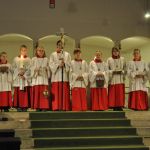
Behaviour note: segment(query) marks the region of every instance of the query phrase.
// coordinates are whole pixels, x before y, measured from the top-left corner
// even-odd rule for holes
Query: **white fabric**
[[[100,73],[104,75],[105,83],[104,87],[106,88],[108,83],[108,67],[106,63],[104,62],[98,63],[97,64],[94,60],[90,62],[89,69],[89,75],[90,87],[92,88],[96,88],[96,76],[99,72]]]
[[[68,81],[69,79],[68,80],[69,76],[69,72],[71,63],[71,57],[69,53],[65,51],[64,50],[62,55],[62,53],[53,52],[50,56],[50,59],[49,64],[52,74],[51,81],[54,82],[61,82],[62,80],[62,68],[60,67],[59,66],[61,62],[62,61],[58,59],[63,58],[65,63],[65,66],[63,70],[63,81]]]
[[[83,61],[78,61],[72,60],[71,62],[70,77],[70,85],[72,88],[77,87],[86,88],[88,84],[88,66],[86,61],[82,60]],[[78,76],[83,76],[83,79],[85,80],[81,81],[77,80]]]
[[[32,82],[32,86],[37,85],[48,85],[48,79],[50,76],[50,72],[48,62],[48,58],[44,57],[46,58],[41,58],[33,57],[31,63],[31,74]],[[40,73],[39,74],[36,72],[35,71],[36,69],[40,69]]]
[[[129,92],[132,91],[139,91],[139,90],[143,91],[147,91],[148,89],[146,87],[146,85],[145,85],[148,79],[148,65],[143,61],[130,61],[127,66],[127,72],[129,79]],[[136,75],[144,75],[144,78],[136,78],[135,79]]]
[[[13,61],[12,70],[13,68],[13,86],[16,87],[20,87],[20,84],[22,81],[24,86],[30,86],[31,84],[31,77],[30,73],[31,75],[30,71],[31,63],[31,59],[29,57],[21,59],[20,57],[15,57]],[[20,69],[22,67],[22,63],[25,71],[25,75],[24,73],[25,80],[23,82],[22,80],[18,75],[19,75]]]
[[[8,64],[0,64],[0,67],[8,67],[8,73],[5,72],[5,73],[0,72],[0,92],[7,91],[11,91],[12,79],[12,73],[11,66],[8,62]]]
[[[124,57],[120,57],[119,59],[113,59],[111,56],[110,59],[109,57],[107,61],[109,72],[109,84],[113,85],[114,84],[119,84],[124,83],[126,72],[126,65]],[[122,71],[122,74],[113,74],[113,71]]]

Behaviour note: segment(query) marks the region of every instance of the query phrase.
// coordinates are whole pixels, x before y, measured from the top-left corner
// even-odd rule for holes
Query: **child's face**
[[[43,57],[44,55],[44,49],[40,48],[37,49],[37,54],[39,57]]]
[[[22,47],[20,50],[20,54],[24,56],[27,56],[27,48]]]
[[[115,50],[113,50],[113,55],[115,56],[119,56],[119,51]]]
[[[139,51],[135,51],[133,55],[135,59],[139,59],[140,57],[140,52]]]
[[[101,59],[102,58],[102,54],[100,52],[96,52],[96,59]]]
[[[1,62],[6,62],[7,60],[7,55],[6,54],[2,54],[0,57]]]
[[[81,59],[81,54],[82,53],[78,52],[74,54],[75,59]]]
[[[57,46],[57,48],[61,50],[63,47],[63,46],[62,42],[59,42]]]

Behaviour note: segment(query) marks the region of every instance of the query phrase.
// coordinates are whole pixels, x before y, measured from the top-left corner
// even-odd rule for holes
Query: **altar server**
[[[81,53],[80,49],[76,49],[75,51],[74,49],[74,61],[73,59],[71,63],[70,78],[70,83],[72,90],[72,110],[75,111],[83,111],[87,110],[87,103],[86,90],[88,83],[88,66],[86,61],[81,59]]]
[[[12,107],[12,92],[11,94],[12,87],[11,89],[12,81],[12,73],[11,66],[8,62],[7,57],[7,53],[5,52],[1,52],[0,55],[0,109],[6,111],[4,112],[8,112],[10,107]]]
[[[20,49],[20,53],[19,56],[15,57],[13,61],[13,79],[14,95],[14,99],[13,106],[19,110],[17,111],[27,111],[31,104],[30,103],[30,92],[31,78],[30,73],[31,59],[27,56],[27,52],[28,50],[26,45],[21,45]]]
[[[105,63],[102,59],[102,53],[101,51],[97,51],[95,56],[94,60],[91,61],[89,67],[89,75],[91,96],[91,105],[92,105],[91,109],[95,111],[102,110],[107,110],[108,108],[108,97],[107,92],[108,76],[108,70],[107,63]]]
[[[63,44],[61,40],[57,41],[57,47],[56,51],[51,54],[50,57],[49,65],[52,73],[51,82],[52,106],[52,110],[56,111],[58,110],[62,110],[67,111],[65,110],[70,110],[70,97],[69,80],[69,74],[71,62],[71,57],[69,53],[63,50]]]
[[[107,62],[109,70],[109,83],[108,90],[109,104],[109,108],[113,108],[116,111],[122,111],[125,104],[125,85],[124,80],[125,82],[126,69],[126,65],[124,57],[121,57],[120,54],[120,49],[116,48],[118,47],[113,47],[112,50],[112,56],[109,58],[108,58]]]
[[[142,60],[141,59],[140,51],[139,49],[135,49],[133,53],[133,60],[128,63],[128,67],[127,71],[129,79],[129,93],[128,106],[130,109],[137,110],[147,110],[148,108],[148,90],[145,85],[148,79],[148,68],[147,63]]]
[[[36,52],[35,57],[32,58],[31,67],[32,86],[32,105],[31,105],[33,109],[37,109],[39,111],[45,110],[49,110],[50,108],[49,97],[48,84],[48,80],[50,76],[50,72],[48,63],[48,58],[46,56],[45,51],[43,47],[38,46],[36,49]]]

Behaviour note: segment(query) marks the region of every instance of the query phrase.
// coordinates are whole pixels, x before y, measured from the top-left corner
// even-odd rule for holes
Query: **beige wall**
[[[56,43],[59,39],[60,41],[60,37],[55,35],[50,35],[39,39],[38,41],[39,45],[44,47],[46,52],[47,57],[49,58],[50,54],[54,51],[56,50]],[[64,50],[68,51],[72,56],[73,52],[73,51],[75,47],[75,40],[72,38],[68,36],[64,36],[65,43]]]
[[[102,35],[110,38],[114,40],[118,40],[137,35],[150,37],[150,21],[144,19],[145,5],[146,0],[56,0],[56,9],[50,9],[48,4],[49,0],[0,0],[0,34],[13,33],[17,33],[27,35],[31,37],[35,41],[41,37],[54,34],[58,31],[60,27],[64,27],[69,36],[74,37],[78,41],[82,38],[92,35]]]
[[[11,64],[14,58],[15,57],[19,55],[19,50],[21,45],[24,44],[28,47],[28,56],[32,57],[33,55],[33,40],[30,38],[24,35],[16,34],[9,34],[5,35],[1,35],[0,38],[0,52],[4,51],[8,53],[8,59]]]

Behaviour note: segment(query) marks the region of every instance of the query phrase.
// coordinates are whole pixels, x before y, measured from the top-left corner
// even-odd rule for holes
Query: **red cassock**
[[[87,109],[87,105],[86,92],[86,88],[84,88],[74,87],[72,90],[72,111],[86,111]]]
[[[107,89],[105,88],[91,88],[91,96],[92,106],[92,110],[107,110],[108,108],[108,102]]]
[[[4,92],[0,92],[0,107],[12,107],[12,96],[11,91],[2,91]]]
[[[108,90],[109,103],[109,107],[111,108],[116,107],[124,107],[125,101],[125,85],[120,83],[121,84],[115,84],[109,85]]]
[[[143,91],[133,91],[129,93],[128,106],[130,109],[137,110],[148,110],[148,96],[147,92]]]
[[[24,90],[20,90],[19,87],[15,87],[14,90],[14,97],[13,106],[16,108],[29,108],[31,106],[30,101],[30,100],[31,94],[30,96],[31,91],[31,87],[24,87]]]
[[[52,82],[51,90],[52,100],[52,110],[66,110],[64,111],[70,110],[70,93],[69,82]]]
[[[32,87],[32,98],[31,103],[32,101],[31,108],[36,109],[44,109],[46,110],[50,109],[49,96],[50,95],[44,95],[43,91],[44,93],[44,91],[48,91],[48,85],[36,85]]]

